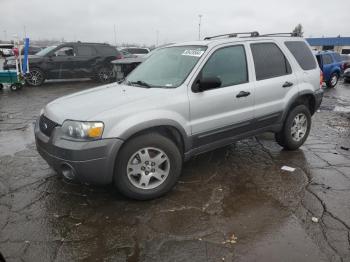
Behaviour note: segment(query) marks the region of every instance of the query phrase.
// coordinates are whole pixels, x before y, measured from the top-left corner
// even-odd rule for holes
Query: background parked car
[[[343,71],[344,67],[344,63],[341,58],[340,54],[337,53],[333,51],[321,51],[315,54],[319,65],[323,73],[323,77],[324,81],[328,87],[335,87]]]
[[[119,53],[120,51],[122,58],[121,56],[122,60],[124,58],[134,58],[138,56],[134,54],[132,54],[130,53],[125,50],[119,50]]]
[[[344,61],[343,68],[345,70],[347,70],[345,69],[350,68],[350,54],[342,54],[341,56],[343,63]]]
[[[29,55],[29,64],[30,72],[26,80],[29,85],[36,86],[41,86],[46,79],[60,79],[83,78],[92,78],[100,82],[105,83],[110,82],[113,78],[113,69],[110,61],[120,58],[120,53],[113,47],[107,44],[93,43],[72,42],[70,43],[65,43],[58,46],[51,46],[44,49],[33,55]],[[15,69],[15,59],[13,58],[7,58],[4,63],[4,69]]]
[[[0,57],[4,57],[13,56],[13,52],[12,50],[14,46],[13,44],[0,44]]]
[[[350,68],[347,68],[344,72],[344,76],[343,74],[344,78],[345,83],[346,82],[350,82]]]
[[[150,51],[151,50],[147,48],[131,47],[127,47],[125,48],[121,48],[121,50],[123,50],[131,54],[138,56],[143,56],[149,53]]]

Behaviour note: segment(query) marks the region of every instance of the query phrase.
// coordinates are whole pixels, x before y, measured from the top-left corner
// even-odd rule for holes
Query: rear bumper
[[[321,89],[318,90],[314,92],[315,102],[315,110],[316,112],[319,108],[322,102],[323,96],[324,91]]]
[[[59,173],[63,173],[64,169],[68,166],[73,170],[74,176],[76,179],[83,183],[96,184],[100,184],[102,185],[111,183],[113,180],[115,160],[116,160],[117,154],[123,142],[122,140],[116,139],[107,139],[85,142],[79,142],[62,139],[59,135],[59,130],[54,130],[50,138],[41,132],[37,121],[35,128],[35,136],[36,146],[39,153],[46,161],[51,166]]]

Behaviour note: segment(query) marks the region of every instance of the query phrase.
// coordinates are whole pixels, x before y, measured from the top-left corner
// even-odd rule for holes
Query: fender
[[[308,95],[312,95],[314,99],[316,99],[315,96],[314,92],[311,90],[304,90],[302,91],[297,92],[299,93],[294,94],[287,104],[286,108],[283,112],[281,119],[281,121],[283,124],[285,120],[287,116],[287,115],[290,110],[292,106],[301,96]]]
[[[191,142],[190,138],[191,130],[189,126],[187,121],[180,115],[174,112],[168,111],[148,111],[146,115],[142,114],[133,115],[121,120],[122,121],[117,121],[116,125],[107,131],[106,136],[118,138],[125,141],[137,133],[151,128],[161,127],[171,127],[178,131],[182,138],[182,141],[184,145],[184,150],[187,151],[191,146]]]

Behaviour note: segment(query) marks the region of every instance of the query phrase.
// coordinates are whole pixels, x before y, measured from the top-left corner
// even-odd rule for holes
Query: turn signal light
[[[322,87],[323,83],[323,73],[321,70],[320,75],[320,87]]]

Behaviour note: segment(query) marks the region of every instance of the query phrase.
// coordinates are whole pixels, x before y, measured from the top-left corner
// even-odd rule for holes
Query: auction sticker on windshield
[[[204,52],[205,51],[197,50],[186,50],[181,54],[187,56],[201,57]]]

